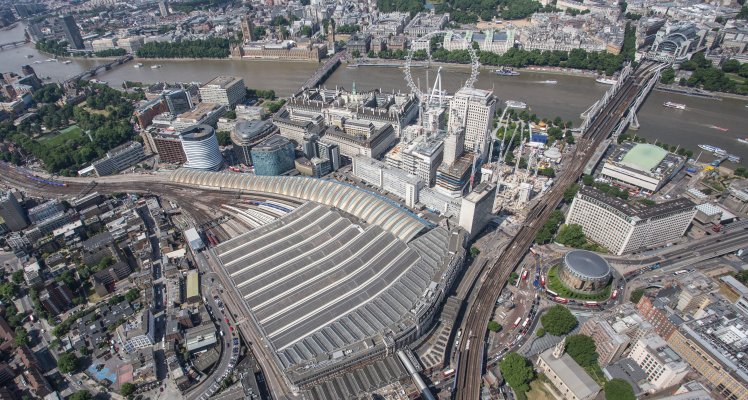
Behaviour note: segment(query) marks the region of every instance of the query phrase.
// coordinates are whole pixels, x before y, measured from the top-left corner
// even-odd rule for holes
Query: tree
[[[578,322],[576,318],[571,313],[567,308],[561,305],[553,305],[541,318],[541,322],[546,332],[553,335],[559,336],[567,334],[575,328]]]
[[[675,79],[675,72],[673,68],[671,67],[667,67],[669,68],[664,69],[661,74],[660,82],[664,84],[670,84],[674,83]]]
[[[78,358],[73,353],[68,352],[60,354],[60,355],[57,361],[57,367],[61,373],[71,373],[77,370],[78,366]]]
[[[583,175],[582,178],[583,184],[586,186],[592,186],[594,183],[594,177],[590,175]]]
[[[470,254],[472,258],[476,257],[480,254],[480,250],[477,247],[473,246],[470,249]]]
[[[125,295],[125,297],[128,302],[132,302],[136,300],[140,297],[140,291],[134,288],[128,291]]]
[[[529,391],[529,382],[534,378],[534,371],[532,366],[527,359],[515,352],[513,352],[506,355],[500,363],[500,369],[504,378],[511,388],[517,392],[523,393]]]
[[[638,288],[633,291],[632,292],[630,296],[630,301],[635,304],[638,303],[643,296],[645,292],[645,288]]]
[[[72,394],[68,399],[71,400],[92,400],[93,398],[92,394],[86,390],[79,390]]]
[[[12,282],[4,282],[0,287],[0,296],[7,301],[11,301],[18,293],[18,286]]]
[[[129,382],[126,382],[121,385],[120,389],[120,393],[121,395],[126,397],[131,395],[135,392],[136,388],[134,384]]]
[[[504,328],[498,322],[494,321],[489,321],[488,326],[488,330],[495,333],[499,332]]]
[[[360,51],[356,49],[352,51],[352,57],[355,58],[359,58],[361,55]]]
[[[563,200],[568,203],[572,201],[576,194],[579,188],[579,184],[574,184],[565,189],[565,190],[563,194]]]
[[[230,144],[231,144],[230,133],[226,131],[220,131],[218,132],[217,133],[217,139],[220,146],[226,146]]]
[[[20,284],[24,282],[24,276],[23,271],[20,270],[15,272],[12,275],[12,281],[16,284]]]
[[[623,379],[619,378],[615,378],[605,383],[604,387],[605,399],[608,400],[635,400],[636,398],[632,387],[629,382]]]
[[[28,345],[30,343],[30,339],[28,335],[28,332],[21,326],[17,326],[15,329],[14,343],[18,346]]]
[[[556,238],[556,242],[560,243],[564,245],[576,248],[583,248],[587,245],[587,241],[581,225],[575,224],[570,224],[568,225],[562,225],[558,232]]]
[[[586,368],[597,365],[598,361],[598,354],[597,354],[594,340],[590,337],[585,335],[578,334],[576,335],[571,335],[566,338],[566,345],[565,350],[578,364],[584,368]]]
[[[741,66],[740,62],[734,59],[730,59],[730,60],[725,61],[722,66],[722,70],[725,72],[732,73],[736,73],[740,70]]]

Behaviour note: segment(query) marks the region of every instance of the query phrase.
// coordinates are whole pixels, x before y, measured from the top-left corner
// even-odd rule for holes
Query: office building
[[[437,170],[442,163],[444,152],[444,133],[432,136],[421,135],[414,138],[408,142],[402,142],[394,147],[386,154],[385,159],[388,165],[402,170],[409,174],[416,175],[430,187],[435,183]]]
[[[261,142],[252,148],[250,152],[253,163],[255,175],[260,176],[274,176],[283,175],[294,168],[295,153],[293,144],[285,137],[278,135],[271,135]]]
[[[0,216],[5,222],[5,224],[10,231],[21,231],[29,225],[29,221],[23,208],[18,202],[13,192],[0,192]]]
[[[179,165],[183,164],[187,162],[186,154],[182,145],[181,134],[174,130],[155,130],[148,133],[147,135],[152,143],[153,150],[158,154],[160,163],[174,164]]]
[[[337,126],[328,126],[322,133],[320,141],[324,143],[337,145],[339,149],[340,154],[351,159],[357,155],[362,155],[378,159],[382,157],[385,153],[397,140],[393,127],[389,123],[379,128],[372,123],[368,123],[359,121],[351,121],[345,123],[342,129]]]
[[[228,107],[232,107],[241,102],[244,98],[246,94],[246,88],[244,84],[243,78],[227,76],[217,76],[207,83],[200,87],[199,91],[201,100],[203,102],[219,104]]]
[[[685,163],[686,158],[669,152],[656,145],[627,142],[618,146],[609,158],[604,163],[600,176],[608,179],[620,185],[635,191],[642,191],[646,193],[653,193],[657,191],[681,170]]]
[[[98,176],[105,176],[115,174],[133,166],[143,159],[145,156],[143,145],[138,142],[130,142],[119,146],[107,152],[106,157],[93,162],[92,166]]]
[[[169,111],[168,105],[161,96],[147,101],[135,110],[134,114],[141,129],[144,129],[151,125],[155,117],[165,112]]]
[[[243,164],[247,166],[252,165],[251,152],[252,148],[260,143],[269,136],[278,133],[279,129],[270,121],[253,120],[251,121],[240,121],[235,124],[234,128],[231,132],[230,136],[233,146],[233,164]]]
[[[493,207],[496,191],[496,185],[488,182],[484,182],[480,184],[471,192],[466,196],[462,198],[462,202],[460,210],[459,224],[473,237],[480,233],[486,225],[493,217]]]
[[[463,154],[451,164],[443,162],[437,170],[436,177],[436,189],[447,196],[455,197],[459,197],[465,194],[470,188],[472,181],[472,173],[479,170],[476,166],[479,157],[478,153],[469,152]],[[445,161],[446,159],[446,150],[445,152]]]
[[[199,275],[197,270],[192,270],[188,272],[186,280],[186,290],[185,301],[188,303],[196,303],[200,301],[200,292]]]
[[[102,38],[100,39],[96,39],[91,42],[91,49],[95,52],[99,52],[112,50],[118,47],[118,38]]]
[[[187,112],[194,107],[193,100],[191,94],[185,90],[181,89],[179,90],[174,90],[166,93],[162,96],[166,102],[168,112],[174,115],[179,115]]]
[[[637,304],[637,311],[643,318],[651,324],[657,334],[668,341],[683,320],[674,313],[674,311],[663,298],[651,298],[647,296],[643,296]]]
[[[328,160],[330,164],[330,171],[337,171],[340,167],[341,163],[340,156],[340,149],[338,145],[333,143],[327,143],[319,141],[315,142],[316,149],[316,153],[317,157],[323,160]],[[312,157],[313,162],[314,157]]]
[[[733,276],[729,275],[726,275],[719,278],[719,291],[724,297],[735,305],[735,308],[748,315],[748,288],[740,282]]]
[[[481,154],[481,159],[484,159],[488,153],[488,145],[493,125],[493,118],[496,108],[497,100],[491,91],[471,88],[462,88],[455,93],[450,102],[449,113],[449,124],[457,124],[461,127],[464,127],[464,149],[468,151],[473,151]]]
[[[591,337],[595,343],[599,364],[605,366],[618,359],[635,343],[646,334],[653,331],[653,326],[640,315],[632,303],[624,303],[604,313],[593,316],[582,323],[579,333]]]
[[[352,171],[353,175],[368,183],[403,199],[407,207],[414,207],[419,200],[418,196],[420,191],[424,186],[424,182],[414,175],[408,174],[401,170],[390,167],[384,163],[365,156],[358,155],[352,158],[353,164]]]
[[[215,345],[218,342],[215,325],[211,324],[202,325],[185,330],[185,347],[188,352],[195,352]]]
[[[70,47],[79,50],[81,50],[85,48],[79,29],[73,16],[72,15],[68,15],[59,18],[59,22],[62,29]]]
[[[44,308],[51,315],[60,315],[72,307],[73,303],[73,295],[71,291],[67,286],[60,282],[56,282],[47,286],[39,295],[39,301]]]
[[[465,142],[464,127],[457,126],[457,122],[453,123],[450,123],[445,139],[444,137],[443,162],[446,166],[452,165],[464,154]]]
[[[190,128],[182,132],[180,137],[185,156],[187,161],[184,167],[193,169],[208,170],[218,170],[223,163],[223,159],[214,129],[207,125],[195,125]]]
[[[125,37],[118,39],[117,43],[117,47],[124,49],[127,53],[132,54],[136,54],[140,47],[142,47],[144,43],[144,38],[141,36],[128,36],[130,37]]]
[[[586,371],[567,354],[564,353],[565,339],[557,345],[545,351],[539,355],[537,362],[537,366],[540,371],[544,373],[565,400],[591,400],[595,398],[602,388],[589,376]]]
[[[667,345],[664,339],[654,333],[650,334],[638,340],[631,350],[629,357],[635,361],[646,373],[648,382],[657,390],[661,390],[679,383],[685,377],[689,370],[688,366],[675,351]]]
[[[28,211],[29,218],[32,223],[37,223],[42,221],[60,212],[64,211],[64,206],[58,199],[53,199],[31,208]]]
[[[220,104],[203,102],[198,104],[195,108],[178,116],[172,123],[173,128],[179,131],[183,131],[195,125],[207,125],[213,127],[215,127],[220,117],[224,115],[227,110],[226,106]],[[154,124],[156,120],[154,117]]]
[[[579,190],[572,203],[566,218],[566,224],[577,224],[581,225],[587,238],[605,247],[612,253],[619,255],[630,252],[660,246],[671,243],[684,235],[696,213],[695,204],[684,197],[650,206],[639,203],[629,203],[616,197],[612,197],[591,187],[584,187]]]
[[[681,324],[673,333],[667,341],[670,347],[705,381],[712,385],[715,391],[722,398],[730,400],[748,399],[748,375],[745,358],[739,356],[741,348],[745,347],[745,339],[748,335],[746,331],[746,321],[743,317],[733,318],[729,315],[721,317],[714,315],[703,319]]]

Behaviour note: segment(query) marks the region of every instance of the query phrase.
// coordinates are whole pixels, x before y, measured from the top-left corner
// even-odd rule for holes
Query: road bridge
[[[582,126],[581,136],[576,147],[571,154],[567,156],[567,166],[552,188],[547,192],[542,201],[535,204],[528,214],[525,221],[502,255],[486,272],[486,279],[480,281],[475,287],[476,293],[465,317],[463,331],[466,336],[459,348],[457,371],[457,379],[455,390],[457,399],[472,400],[480,398],[480,388],[485,358],[485,340],[488,322],[494,307],[495,302],[506,283],[509,275],[524,258],[540,228],[560,202],[566,188],[578,180],[588,162],[599,145],[617,131],[621,121],[627,119],[631,108],[642,101],[637,99],[653,80],[657,80],[659,64],[645,60],[634,72],[627,67],[616,85],[612,86],[601,101],[589,111],[589,117]]]
[[[335,70],[341,63],[346,54],[345,50],[337,53],[327,60],[321,67],[317,69],[311,77],[304,82],[298,92],[300,93],[307,89],[316,87],[324,82]]]
[[[29,42],[28,38],[23,40],[16,41],[10,42],[8,42],[0,44],[0,50],[4,50],[6,48],[19,47],[17,46],[23,45]]]
[[[90,69],[72,77],[63,82],[63,86],[64,85],[75,82],[82,79],[90,78],[96,75],[99,71],[104,70],[110,70],[112,67],[123,64],[133,59],[132,54],[128,54],[107,63],[98,65]]]

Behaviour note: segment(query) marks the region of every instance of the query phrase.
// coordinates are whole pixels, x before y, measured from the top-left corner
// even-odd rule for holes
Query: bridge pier
[[[631,115],[632,113],[631,119],[630,117],[629,128],[631,130],[637,130],[641,127],[638,120],[636,111],[632,110]]]

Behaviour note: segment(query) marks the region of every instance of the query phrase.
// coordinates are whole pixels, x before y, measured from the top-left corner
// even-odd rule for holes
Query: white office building
[[[497,100],[491,91],[471,88],[461,88],[454,96],[450,102],[449,117],[449,125],[456,123],[460,126],[464,126],[464,150],[478,152],[484,155],[487,155],[488,144],[492,128],[493,118],[496,108]]]
[[[246,94],[246,88],[244,84],[243,78],[227,76],[218,76],[213,79],[199,88],[200,97],[202,102],[215,103],[230,107],[234,106],[243,100]]]
[[[651,383],[656,390],[661,390],[677,384],[685,377],[689,370],[688,364],[671,348],[670,348],[665,340],[655,333],[652,333],[640,339],[639,339],[633,347],[629,356],[632,359],[644,370],[647,375],[648,382]]]
[[[184,167],[193,169],[210,170],[214,171],[220,168],[223,162],[223,158],[219,148],[218,142],[213,128],[206,125],[196,125],[183,132],[180,138],[187,161]]]
[[[685,157],[675,155],[657,146],[650,144],[638,144],[627,142],[619,146],[605,162],[600,175],[622,186],[650,193],[656,192],[678,173],[685,164]]]
[[[394,147],[386,154],[385,159],[389,166],[400,169],[409,174],[416,175],[430,186],[435,183],[436,175],[437,170],[443,160],[444,146],[444,134],[432,136],[417,136],[412,141],[398,144]]]
[[[582,187],[573,200],[566,218],[566,224],[580,224],[587,238],[607,248],[610,252],[618,255],[672,243],[684,235],[697,211],[693,202],[684,198],[668,201],[651,206],[647,206],[640,203],[629,203],[621,199],[609,196],[591,187]]]
[[[424,186],[424,182],[414,175],[408,174],[401,170],[390,167],[386,164],[369,157],[359,155],[352,157],[353,165],[353,175],[368,183],[403,199],[407,207],[414,207],[419,199],[419,192]]]
[[[473,191],[463,198],[460,210],[459,224],[473,237],[480,233],[493,216],[493,205],[496,192],[496,188],[495,184],[484,182],[478,185]]]
[[[92,166],[98,176],[103,176],[112,175],[131,167],[146,157],[143,146],[140,142],[130,142],[117,147],[107,152],[106,156],[92,163]]]

